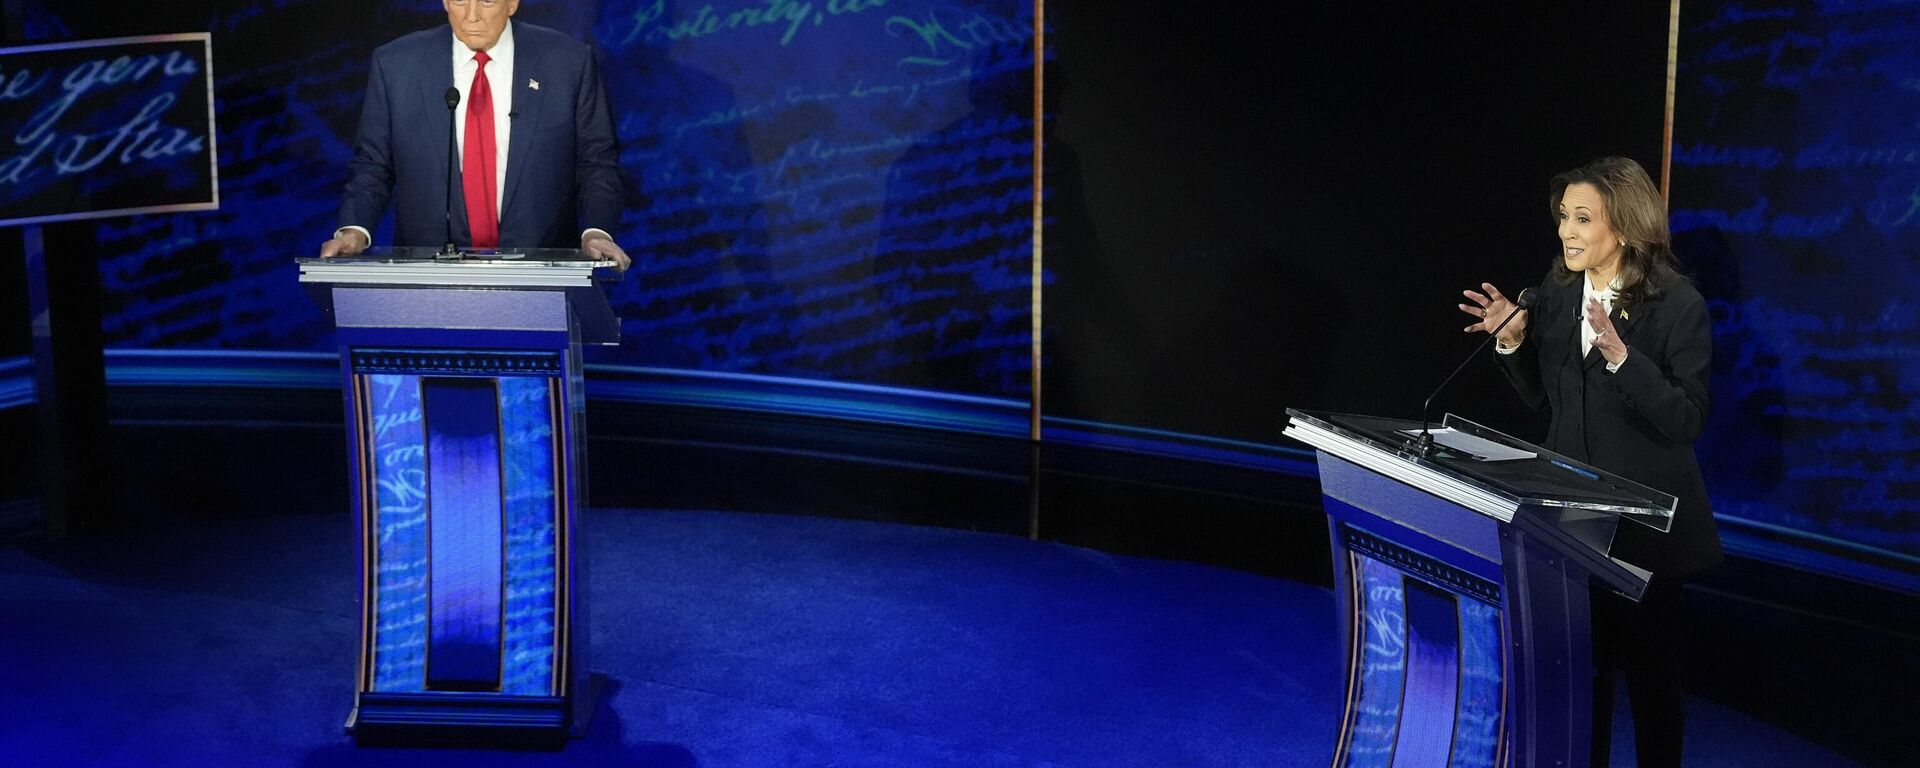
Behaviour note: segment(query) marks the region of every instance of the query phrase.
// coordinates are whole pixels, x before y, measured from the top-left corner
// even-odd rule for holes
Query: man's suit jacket
[[[613,231],[619,220],[623,196],[614,132],[592,49],[552,29],[512,21],[515,46],[511,126],[500,225],[502,247],[579,247],[581,232],[588,227]],[[391,198],[396,214],[396,246],[436,246],[445,242],[447,197],[449,186],[448,146],[452,112],[445,104],[445,91],[453,85],[452,32],[445,26],[406,35],[375,50],[349,177],[339,215],[340,225],[374,229]],[[471,244],[457,158],[452,171],[454,237],[461,246]]]
[[[1579,352],[1583,293],[1579,277],[1565,286],[1550,277],[1541,287],[1544,298],[1529,320],[1526,342],[1513,354],[1497,355],[1502,369],[1530,407],[1551,409],[1551,421],[1544,447],[1678,497],[1679,501],[1670,532],[1663,534],[1631,521],[1620,522],[1612,552],[1615,557],[1655,572],[1655,578],[1679,578],[1722,560],[1719,538],[1692,444],[1701,432],[1709,411],[1708,380],[1711,356],[1711,326],[1704,298],[1685,280],[1669,280],[1657,297],[1615,306],[1610,317],[1630,353],[1617,372],[1610,373],[1597,347],[1583,357]]]

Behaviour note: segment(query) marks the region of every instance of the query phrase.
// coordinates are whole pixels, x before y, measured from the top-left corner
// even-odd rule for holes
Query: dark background
[[[1118,4],[1070,0],[1050,3],[1066,94],[1053,93],[1059,114],[1048,183],[1052,191],[1084,190],[1084,202],[1050,197],[1047,264],[1060,278],[1047,292],[1046,326],[1061,336],[1043,397],[1046,413],[1268,442],[1277,441],[1287,406],[1413,417],[1432,388],[1485,336],[1461,333],[1471,319],[1457,310],[1461,290],[1489,280],[1510,294],[1540,281],[1557,250],[1546,202],[1549,177],[1607,154],[1633,157],[1657,177],[1661,156],[1668,6],[1653,2],[1609,4],[1604,13],[1560,3],[1513,4],[1494,14],[1421,4],[1406,9],[1309,3],[1270,14],[1251,4]],[[1536,437],[1542,422],[1522,410],[1490,359],[1469,366],[1434,406]],[[1079,161],[1079,184],[1063,178],[1057,156],[1064,144]],[[1084,228],[1071,221],[1082,207],[1088,212]]]

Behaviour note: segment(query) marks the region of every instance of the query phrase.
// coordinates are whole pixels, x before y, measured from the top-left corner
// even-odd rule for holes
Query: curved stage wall
[[[1487,137],[1452,113],[1450,126],[1408,124],[1361,95],[1422,62],[1409,53],[1331,68],[1318,63],[1345,46],[1439,27],[1495,37],[1434,96],[1540,86],[1510,72],[1513,57],[1543,55],[1517,29],[1536,22],[1567,26],[1551,9],[1495,27],[1443,16],[1395,27],[1358,11],[1302,10],[1285,31],[1236,23],[1232,8],[1119,15],[1068,0],[1048,4],[1044,166],[1035,166],[1035,4],[1016,0],[551,1],[525,4],[520,16],[597,42],[631,182],[623,242],[645,257],[613,296],[626,341],[596,355],[591,393],[601,399],[784,411],[1022,438],[1029,429],[1037,272],[1046,302],[1041,403],[1046,439],[1295,473],[1311,471],[1302,451],[1280,443],[1278,411],[1293,404],[1403,414],[1463,350],[1457,337],[1403,332],[1450,307],[1418,296],[1467,273],[1432,268],[1372,287],[1389,307],[1345,309],[1383,269],[1334,249],[1376,252],[1447,232],[1436,224],[1382,224],[1375,206],[1350,202],[1381,193],[1369,158],[1442,146],[1481,161]],[[1680,246],[1717,309],[1716,419],[1701,447],[1720,516],[1760,556],[1846,573],[1857,564],[1920,593],[1913,450],[1916,324],[1901,287],[1915,284],[1910,196],[1917,167],[1894,133],[1919,115],[1912,91],[1890,87],[1920,75],[1913,11],[1779,3],[1683,19],[1673,187]],[[110,376],[116,385],[301,386],[333,381],[328,325],[297,284],[288,248],[306,249],[331,228],[371,49],[397,33],[445,23],[434,4],[268,0],[243,5],[178,3],[130,17],[108,0],[21,0],[9,25],[31,41],[208,29],[213,31],[222,190],[220,211],[90,223],[100,258]],[[1550,144],[1435,217],[1453,219],[1493,198],[1525,201],[1483,227],[1504,237],[1503,283],[1535,280],[1549,233],[1534,201],[1547,175],[1620,143],[1604,123],[1572,150]],[[1492,375],[1456,384],[1456,410],[1525,425]],[[1641,43],[1628,65],[1656,73],[1664,61],[1664,14],[1621,20]],[[1044,168],[1043,259],[1035,270],[1035,168]],[[1505,125],[1541,117],[1503,104],[1475,106]],[[1272,34],[1293,36],[1268,60],[1209,52],[1270,50]],[[1359,364],[1374,383],[1342,382],[1335,373]],[[1356,326],[1373,336],[1327,335],[1317,324]],[[31,395],[11,385],[0,390],[14,404]]]

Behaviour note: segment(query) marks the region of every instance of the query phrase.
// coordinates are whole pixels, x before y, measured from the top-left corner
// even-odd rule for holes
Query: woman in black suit
[[[1683,717],[1678,650],[1684,578],[1722,560],[1720,544],[1692,445],[1707,419],[1711,329],[1705,301],[1681,272],[1672,250],[1664,203],[1646,172],[1631,159],[1606,158],[1553,178],[1549,201],[1562,247],[1540,289],[1540,303],[1501,329],[1496,349],[1502,369],[1527,405],[1552,410],[1545,447],[1678,497],[1678,503],[1669,533],[1622,521],[1610,554],[1656,574],[1639,604],[1604,589],[1594,589],[1592,604],[1596,670],[1593,766],[1608,766],[1614,668],[1625,672],[1636,733],[1636,750],[1641,768],[1680,765]],[[1465,330],[1492,332],[1516,307],[1497,288],[1485,282],[1459,308],[1478,319]]]

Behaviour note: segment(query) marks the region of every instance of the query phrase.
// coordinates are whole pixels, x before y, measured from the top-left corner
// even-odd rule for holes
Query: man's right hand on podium
[[[356,255],[365,250],[369,244],[366,234],[357,229],[348,227],[337,230],[332,238],[322,244],[319,255],[322,258]]]

